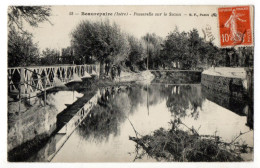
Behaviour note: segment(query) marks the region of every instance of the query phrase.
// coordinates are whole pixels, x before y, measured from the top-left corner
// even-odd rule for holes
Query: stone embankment
[[[137,73],[123,72],[121,76],[115,80],[118,82],[142,82],[149,83],[154,79],[154,75],[148,70],[149,71],[144,71]]]
[[[248,95],[248,91],[252,84],[250,79],[253,77],[247,75],[253,75],[251,74],[253,73],[249,74],[250,70],[245,70],[245,68],[233,68],[223,67],[219,67],[217,68],[211,68],[202,72],[201,83],[203,86],[209,89],[222,93],[228,94],[233,96],[234,97],[242,99],[245,95]]]

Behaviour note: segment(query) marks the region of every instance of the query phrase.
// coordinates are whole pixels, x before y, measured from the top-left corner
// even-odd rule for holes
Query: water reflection
[[[110,135],[117,136],[120,131],[120,124],[125,121],[127,116],[131,109],[130,100],[126,92],[126,88],[120,87],[115,88],[114,86],[110,88],[103,88],[101,91],[101,98],[99,98],[98,103],[99,105],[94,107],[87,118],[83,121],[78,130],[79,134],[86,139],[90,139],[97,142],[107,141]]]
[[[217,92],[210,89],[205,88],[207,87],[202,87],[202,91],[206,98],[211,101],[214,102],[219,105],[228,109],[233,112],[237,113],[238,115],[245,116],[247,112],[246,111],[245,107],[246,107],[248,103],[246,99],[238,98],[230,96],[229,95]]]
[[[200,85],[156,85],[142,86],[137,85],[121,87],[102,88],[102,93],[97,106],[93,108],[89,116],[84,120],[64,146],[54,158],[53,162],[65,161],[66,162],[106,162],[133,161],[136,157],[131,153],[135,153],[135,144],[129,140],[129,136],[135,136],[135,133],[128,119],[132,122],[136,130],[142,135],[150,134],[151,132],[160,128],[169,128],[169,123],[172,119],[179,118],[189,126],[199,129],[200,134],[214,134],[217,130],[217,135],[221,136],[223,140],[229,141],[240,133],[250,130],[246,125],[249,119],[245,116],[241,116],[237,109],[245,109],[248,104],[240,103],[236,104],[237,108],[232,108],[232,102],[223,106],[203,92]],[[253,147],[253,132],[239,138],[239,142],[244,142]],[[137,161],[155,161],[151,158],[145,158]],[[246,113],[250,116],[252,113]]]
[[[188,115],[191,115],[196,120],[199,116],[199,112],[202,107],[202,103],[205,99],[201,94],[201,89],[200,85],[196,85],[190,86],[191,85],[181,86],[176,85],[178,86],[171,85],[173,86],[168,86],[165,90],[167,94],[166,97],[166,104],[169,110],[175,117],[179,117],[182,118]]]

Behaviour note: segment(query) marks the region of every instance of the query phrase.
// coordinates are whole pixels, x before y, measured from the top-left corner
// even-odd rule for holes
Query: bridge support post
[[[25,84],[25,68],[20,68],[20,85],[19,92],[20,96],[24,95],[26,91]]]

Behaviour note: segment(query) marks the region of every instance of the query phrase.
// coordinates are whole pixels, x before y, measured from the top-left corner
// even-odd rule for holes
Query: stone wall
[[[211,75],[202,73],[201,80],[201,84],[205,87],[214,91],[221,93],[227,94],[235,98],[239,99],[243,99],[246,93],[246,89],[243,86],[243,79],[241,78],[236,78],[220,76]]]
[[[38,100],[33,106],[29,107],[24,111],[9,114],[8,119],[8,151],[10,151],[15,148],[27,142],[32,140],[37,136],[44,135],[49,136],[56,128],[56,116],[58,113],[57,109],[53,108],[53,106],[46,105],[46,107],[42,106]],[[8,107],[12,106],[14,110],[14,105],[15,106],[19,106],[18,102],[14,102]],[[24,105],[24,103],[20,103],[24,106],[28,106],[29,105]]]
[[[154,78],[153,82],[158,83],[163,83],[180,84],[189,84],[200,83],[201,81],[201,72],[183,71],[185,72],[175,71],[154,71],[151,73],[155,76],[155,80]]]

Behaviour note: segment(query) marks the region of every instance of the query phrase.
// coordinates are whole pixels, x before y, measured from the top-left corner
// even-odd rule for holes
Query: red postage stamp
[[[250,18],[250,6],[239,6],[235,7],[228,7],[220,8],[218,9],[219,21],[220,41],[220,43],[222,47],[239,45],[252,45],[253,40],[252,33]]]

